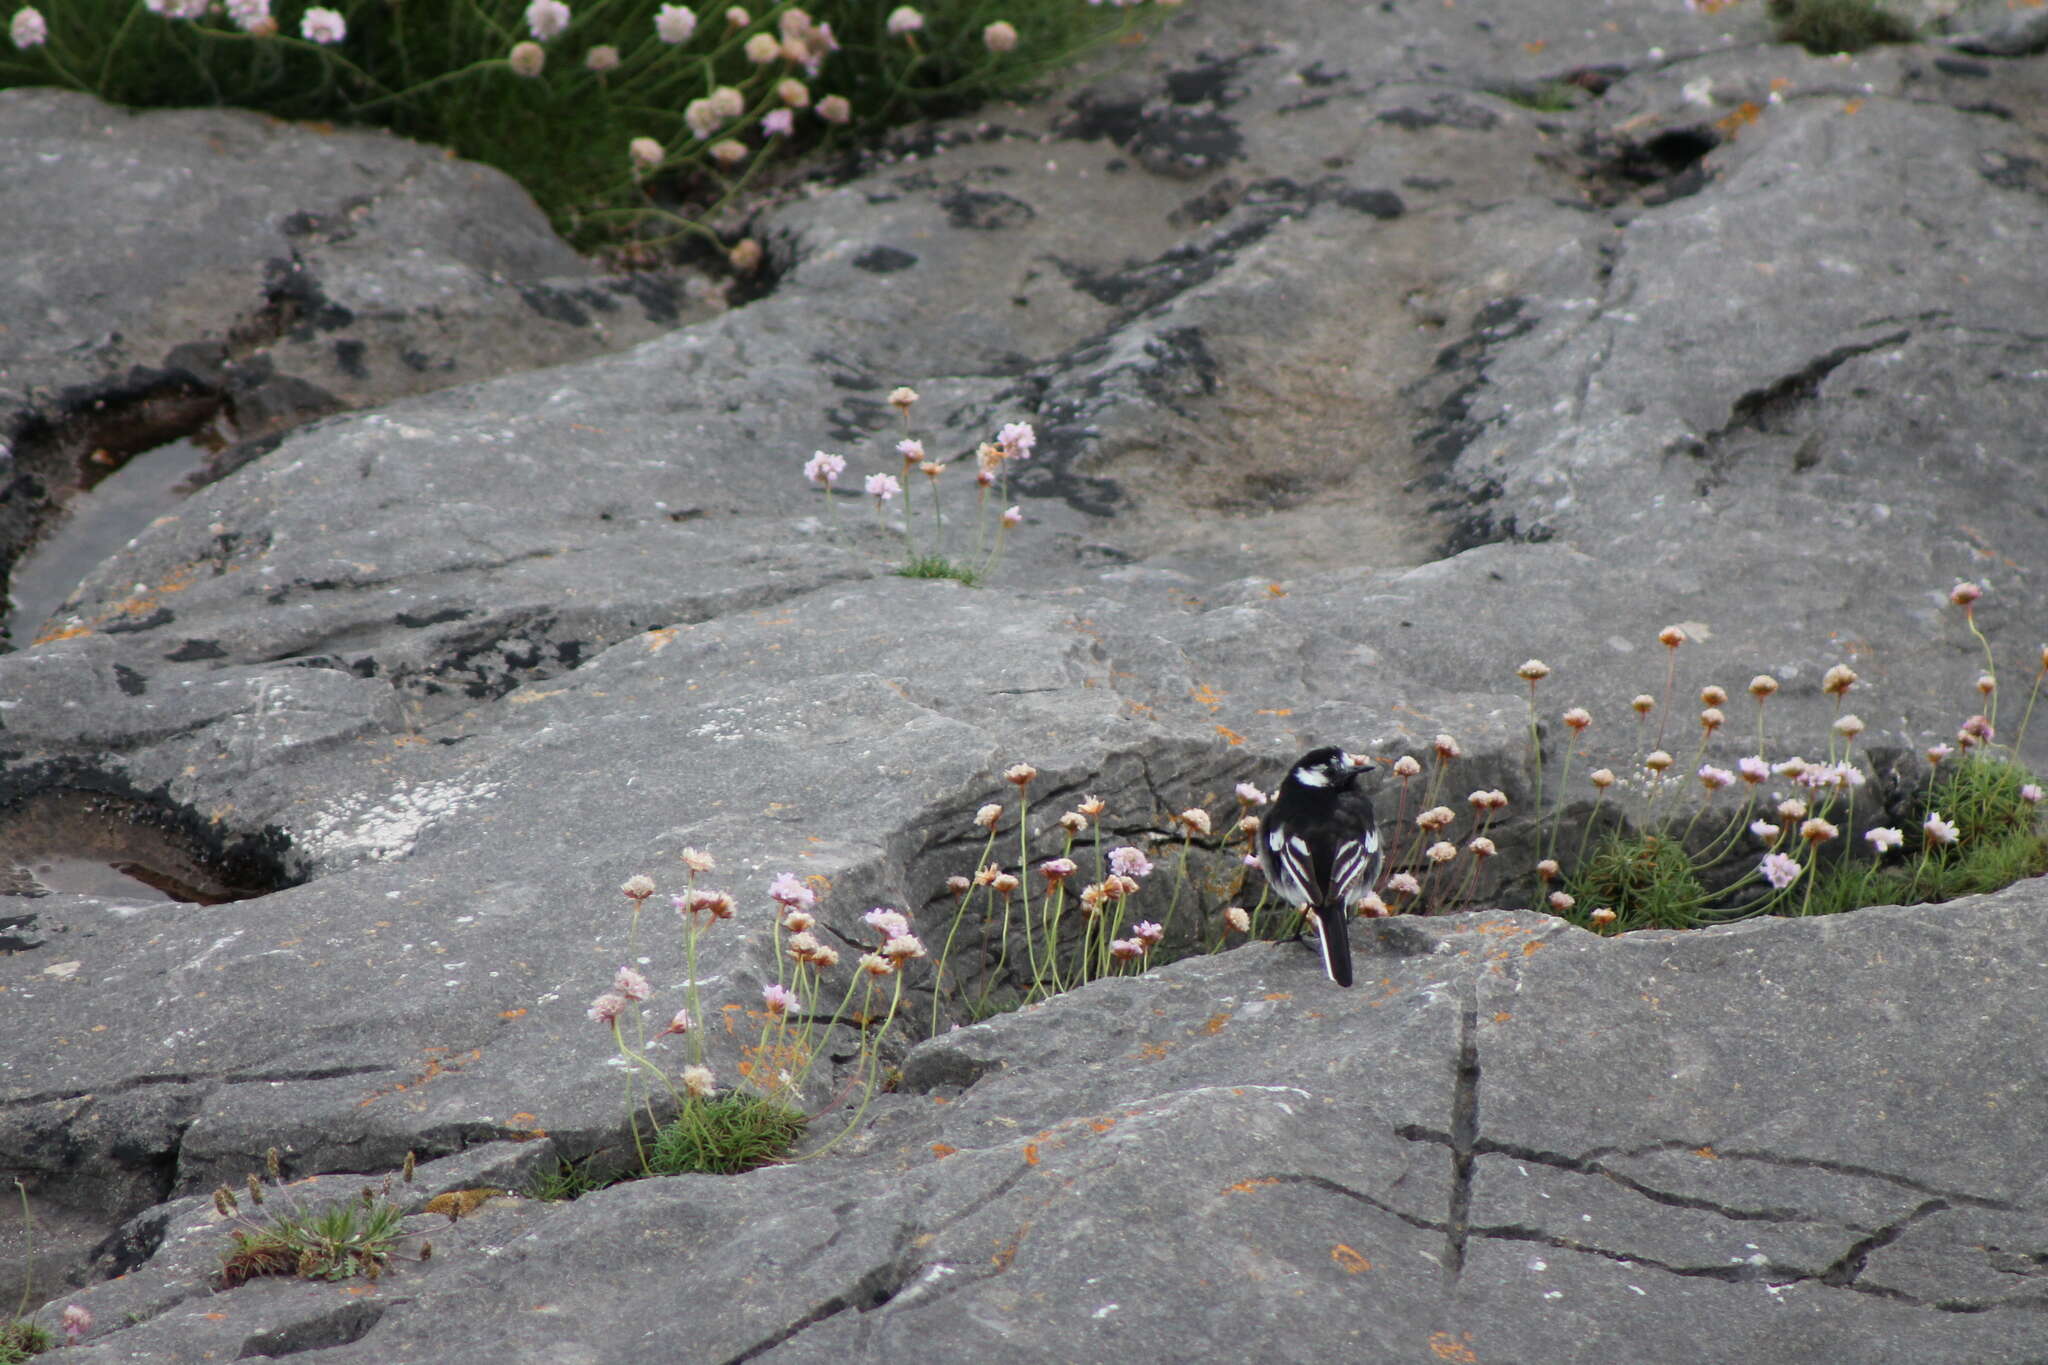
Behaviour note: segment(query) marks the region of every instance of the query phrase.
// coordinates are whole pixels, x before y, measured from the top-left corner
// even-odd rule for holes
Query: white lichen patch
[[[340,799],[315,814],[305,826],[294,832],[294,844],[309,856],[332,867],[363,861],[392,861],[408,854],[428,827],[468,811],[498,795],[500,783],[443,781],[427,783],[397,792],[374,802],[368,794]]]

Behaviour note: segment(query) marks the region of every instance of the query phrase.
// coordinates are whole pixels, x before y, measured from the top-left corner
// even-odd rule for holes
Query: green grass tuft
[[[546,41],[540,74],[516,75],[507,61],[515,44],[529,42],[525,0],[326,0],[347,22],[343,41],[322,47],[299,36],[305,4],[280,6],[278,34],[262,37],[240,31],[219,6],[198,21],[165,18],[134,0],[63,0],[42,5],[50,40],[24,50],[0,42],[0,88],[53,84],[136,108],[234,106],[286,118],[385,127],[500,168],[524,184],[564,236],[586,248],[625,243],[654,227],[667,236],[697,233],[771,163],[801,152],[1024,92],[1080,54],[1152,21],[1154,6],[1120,8],[1074,0],[925,0],[923,28],[909,39],[886,32],[887,6],[852,0],[812,0],[802,8],[831,27],[839,49],[825,54],[814,73],[784,56],[759,65],[743,51],[749,38],[775,39],[789,2],[752,6],[745,28],[730,27],[723,6],[701,6],[695,34],[676,45],[660,41],[653,22],[663,0],[620,0],[573,4],[570,28]],[[719,86],[738,91],[743,107],[701,138],[685,120],[686,108]],[[761,120],[786,102],[776,86],[787,78],[805,84],[790,135],[769,136]],[[661,145],[661,163],[637,175],[628,146],[644,137]],[[1013,26],[1020,40],[1007,52],[989,50],[983,29],[999,18]],[[722,170],[708,152],[726,138],[746,146],[745,160]],[[847,120],[830,123],[817,112],[828,95],[848,101]],[[598,48],[616,49],[617,65],[600,73],[586,62]]]
[[[651,1175],[694,1173],[736,1174],[773,1162],[789,1151],[806,1131],[806,1118],[799,1110],[754,1095],[731,1093],[710,1100],[693,1100],[659,1132],[646,1162]]]
[[[979,571],[936,554],[917,555],[896,571],[898,576],[917,579],[951,579],[970,587],[979,586],[982,580]]]
[[[1578,107],[1581,88],[1562,80],[1547,82],[1534,86],[1504,88],[1496,93],[1514,103],[1539,112],[1566,112]]]
[[[54,1335],[47,1329],[26,1318],[15,1318],[0,1323],[0,1365],[18,1365],[34,1356],[51,1350],[54,1345]]]
[[[1777,24],[1778,40],[1798,44],[1814,55],[1828,56],[1840,52],[1855,53],[1880,44],[1914,42],[1918,35],[1911,24],[1870,0],[1770,0],[1768,11]]]
[[[1603,905],[1616,911],[1612,932],[1640,929],[1680,929],[1696,927],[1698,913],[1709,897],[1690,856],[1679,841],[1665,834],[1628,835],[1606,832],[1569,881],[1568,889],[1576,901],[1575,911],[1580,918]]]
[[[630,1178],[627,1174],[617,1173],[608,1175],[597,1173],[589,1162],[577,1163],[564,1160],[557,1163],[554,1169],[537,1173],[522,1191],[524,1197],[541,1202],[567,1202]]]
[[[381,1275],[403,1233],[403,1213],[383,1197],[346,1199],[309,1213],[280,1212],[266,1223],[234,1233],[229,1250],[222,1255],[221,1286],[227,1289],[261,1276],[296,1276],[309,1279],[337,1280],[363,1276],[374,1280]]]

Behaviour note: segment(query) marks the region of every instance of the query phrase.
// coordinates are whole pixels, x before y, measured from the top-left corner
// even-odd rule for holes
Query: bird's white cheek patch
[[[1283,848],[1283,835],[1279,829],[1268,830],[1266,837],[1267,847],[1277,854]]]
[[[1370,854],[1378,851],[1379,843],[1376,829],[1365,832],[1362,842],[1364,851]]]
[[[1299,856],[1306,857],[1309,852],[1307,844],[1299,835],[1289,837],[1287,841],[1289,848]]]
[[[1330,784],[1330,779],[1318,769],[1305,767],[1296,769],[1293,775],[1296,781],[1302,785],[1314,788],[1327,788]]]

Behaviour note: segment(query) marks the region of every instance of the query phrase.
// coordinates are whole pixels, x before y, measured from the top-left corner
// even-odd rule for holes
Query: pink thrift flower
[[[895,448],[907,465],[925,461],[926,451],[922,442],[915,439],[905,439],[898,442]]]
[[[1163,939],[1165,930],[1157,922],[1141,921],[1132,926],[1131,936],[1143,942],[1149,947],[1155,946]]]
[[[90,1329],[93,1322],[93,1317],[90,1311],[81,1305],[71,1304],[63,1308],[60,1318],[60,1326],[67,1339],[67,1344],[75,1346]]]
[[[794,114],[788,107],[775,109],[762,118],[760,126],[766,136],[788,136],[794,132]]]
[[[986,48],[993,53],[1005,53],[1014,49],[1018,41],[1018,33],[1014,26],[1004,21],[997,21],[986,25],[983,31],[983,41]]]
[[[1752,822],[1748,827],[1750,832],[1756,837],[1762,840],[1774,840],[1781,832],[1780,826],[1760,819]]]
[[[850,102],[843,96],[835,94],[820,99],[815,106],[815,111],[820,118],[829,123],[841,125],[849,123],[852,113]]]
[[[1014,528],[1022,523],[1023,515],[1019,506],[1013,505],[1003,511],[1000,518],[1001,525],[1005,528]]]
[[[808,910],[815,905],[817,897],[794,873],[784,872],[772,880],[767,893],[770,899],[792,910]]]
[[[1242,907],[1232,906],[1224,910],[1224,919],[1232,931],[1241,934],[1249,934],[1251,927],[1250,915]]]
[[[2022,786],[2019,793],[2022,799],[2030,803],[2039,804],[2044,798],[2043,788],[2037,784],[2029,783]]]
[[[926,956],[926,950],[920,939],[911,933],[889,936],[881,947],[881,955],[897,963]]]
[[[790,990],[779,984],[771,984],[764,987],[762,993],[764,1006],[769,1013],[775,1015],[782,1015],[798,1005],[798,997]]]
[[[1754,785],[1763,781],[1770,775],[1770,768],[1766,761],[1759,756],[1745,756],[1737,761],[1737,770],[1743,782]]]
[[[1147,950],[1147,946],[1141,939],[1114,939],[1111,944],[1111,956],[1118,961],[1129,961],[1142,957]]]
[[[340,43],[345,39],[347,31],[346,22],[341,14],[330,8],[317,7],[308,9],[302,17],[301,34],[307,40],[316,44],[329,45]]]
[[[9,23],[9,35],[14,47],[24,51],[47,43],[48,33],[46,21],[40,12],[30,5],[17,11]]]
[[[613,985],[614,991],[629,1000],[638,1001],[646,1000],[651,994],[651,988],[645,976],[629,966],[623,966],[618,969]]]
[[[1703,786],[1710,792],[1729,786],[1736,780],[1735,775],[1728,770],[1710,765],[1703,765],[1699,770],[1698,776]]]
[[[1421,889],[1418,879],[1411,874],[1406,872],[1392,874],[1387,880],[1386,888],[1389,892],[1409,896],[1418,895]]]
[[[817,450],[804,467],[804,475],[811,482],[829,486],[837,480],[846,468],[846,461],[843,456]]]
[[[876,907],[863,916],[863,921],[886,939],[909,934],[910,928],[905,915],[885,907]]]
[[[1959,831],[1957,825],[1942,818],[1939,812],[1930,813],[1923,826],[1927,837],[1934,844],[1951,845],[1957,840]]]
[[[1883,827],[1869,829],[1863,836],[1879,856],[1901,845],[1904,839],[1903,832],[1896,828]]]
[[[884,474],[868,475],[865,481],[865,490],[868,495],[877,499],[878,504],[887,502],[901,492],[901,485],[895,476]]]
[[[1143,878],[1153,870],[1153,866],[1141,850],[1131,846],[1119,846],[1109,853],[1109,864],[1114,873],[1121,876]]]
[[[675,4],[663,4],[655,16],[654,21],[658,38],[665,44],[676,45],[687,41],[694,33],[697,21],[694,11],[685,5]]]
[[[1766,879],[1774,888],[1782,890],[1787,887],[1799,876],[1802,869],[1796,861],[1787,855],[1775,852],[1765,855],[1758,867]]]
[[[1039,870],[1048,882],[1056,884],[1075,874],[1078,870],[1078,865],[1070,858],[1061,857],[1048,860],[1039,865]]]
[[[568,5],[561,0],[532,0],[525,10],[525,18],[529,31],[535,39],[545,42],[564,32],[571,22],[571,13]]]
[[[686,1009],[678,1009],[673,1016],[666,1027],[656,1036],[666,1036],[670,1034],[684,1034],[690,1031],[694,1025]]]
[[[628,1002],[624,996],[614,993],[606,993],[594,1000],[586,1013],[593,1022],[610,1024],[617,1020],[624,1011]]]
[[[1010,423],[1002,427],[998,433],[997,442],[1008,459],[1021,460],[1030,458],[1036,443],[1035,431],[1031,423]]]
[[[1267,794],[1249,782],[1238,782],[1235,788],[1235,796],[1240,803],[1247,806],[1263,804],[1267,799]]]
[[[886,32],[893,37],[906,36],[923,28],[924,20],[920,12],[913,7],[905,5],[897,8],[890,13],[886,20]]]

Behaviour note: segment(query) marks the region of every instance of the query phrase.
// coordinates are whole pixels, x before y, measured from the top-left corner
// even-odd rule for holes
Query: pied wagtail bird
[[[1383,859],[1371,798],[1359,785],[1360,776],[1375,766],[1370,759],[1332,746],[1308,751],[1292,766],[1258,832],[1258,862],[1271,887],[1316,926],[1326,973],[1341,987],[1354,984],[1348,922],[1359,903],[1373,891]]]

